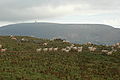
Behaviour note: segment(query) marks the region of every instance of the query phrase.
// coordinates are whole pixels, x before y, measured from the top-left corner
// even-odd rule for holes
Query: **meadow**
[[[77,44],[74,45],[78,46],[83,46],[83,51],[79,53],[79,52],[74,51],[68,52],[62,52],[61,50],[55,51],[50,51],[43,52],[45,51],[36,52],[36,49],[41,47],[42,48],[48,47],[48,48],[52,47],[56,47],[63,48],[72,44],[70,43],[64,43],[61,41],[52,41],[48,39],[41,39],[25,36],[16,36],[17,40],[13,40],[8,36],[0,36],[0,44],[3,45],[3,48],[7,48],[7,51],[3,52],[0,52],[0,80],[120,80],[120,49],[116,48],[117,51],[112,54],[113,55],[108,55],[101,53],[102,48],[103,49],[107,49],[110,50],[111,48],[111,46],[99,45],[94,45],[96,44],[92,45],[98,48],[97,49],[95,52],[91,52],[86,48],[91,45],[89,45],[81,44],[83,45]],[[48,44],[47,46],[43,46],[42,43],[44,43],[47,42]],[[19,41],[23,38],[28,39],[25,41]]]

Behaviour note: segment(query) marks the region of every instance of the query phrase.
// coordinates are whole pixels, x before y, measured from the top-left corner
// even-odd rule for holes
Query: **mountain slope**
[[[23,23],[19,24],[14,24],[5,26],[0,28],[0,35],[20,35],[33,36],[43,38],[49,38],[58,37],[69,40],[70,41],[76,43],[85,43],[90,41],[94,43],[101,44],[112,44],[118,42],[120,42],[120,29],[117,29],[107,25],[97,24],[63,24],[47,23]]]
[[[101,49],[105,49],[110,50],[112,49],[112,46],[92,45],[87,45],[73,44],[76,46],[83,46],[83,51],[81,52],[72,51],[68,52],[64,52],[59,48],[62,48],[67,47],[71,45],[71,43],[65,43],[61,41],[57,40],[53,41],[46,39],[40,39],[32,37],[22,36],[14,36],[18,39],[16,40],[11,39],[9,36],[0,36],[0,44],[2,44],[2,48],[7,48],[7,51],[5,52],[0,52],[0,80],[120,80],[120,52],[119,48],[116,47],[117,51],[110,55],[107,55],[103,53],[101,53]],[[36,49],[41,48],[49,48],[47,47],[51,47],[53,48],[57,47],[60,49],[57,51],[44,51],[36,52]],[[90,46],[93,46],[97,48],[97,50],[93,52],[91,52],[86,48]],[[18,41],[22,39],[23,38],[29,40],[27,41]],[[44,46],[39,44],[46,43],[47,41],[48,45]],[[35,41],[39,41],[41,43],[35,43]]]

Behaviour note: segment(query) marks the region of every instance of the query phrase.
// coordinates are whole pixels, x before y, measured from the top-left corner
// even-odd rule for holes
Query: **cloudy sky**
[[[0,26],[13,23],[31,22],[37,21],[42,22],[48,22],[65,23],[87,23],[106,24],[111,25],[115,27],[119,27],[120,29],[120,0],[0,0]]]

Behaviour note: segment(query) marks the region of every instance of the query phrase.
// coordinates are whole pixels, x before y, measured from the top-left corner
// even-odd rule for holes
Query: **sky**
[[[0,26],[6,25],[9,24],[20,23],[33,22],[37,21],[38,22],[45,22],[62,23],[66,23],[83,24],[105,24],[110,25],[114,27],[120,28],[120,0],[0,0]]]

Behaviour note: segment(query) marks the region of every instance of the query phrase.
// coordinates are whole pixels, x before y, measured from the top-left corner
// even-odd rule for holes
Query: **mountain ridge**
[[[64,39],[66,39],[74,43],[85,43],[90,41],[91,42],[98,44],[113,44],[117,42],[120,42],[120,30],[119,28],[115,28],[111,26],[103,24],[67,24],[53,23],[49,23],[43,22],[39,23],[35,22],[37,23],[26,23],[12,24],[0,27],[0,35],[20,35],[33,36],[41,38],[49,38],[58,37]]]

